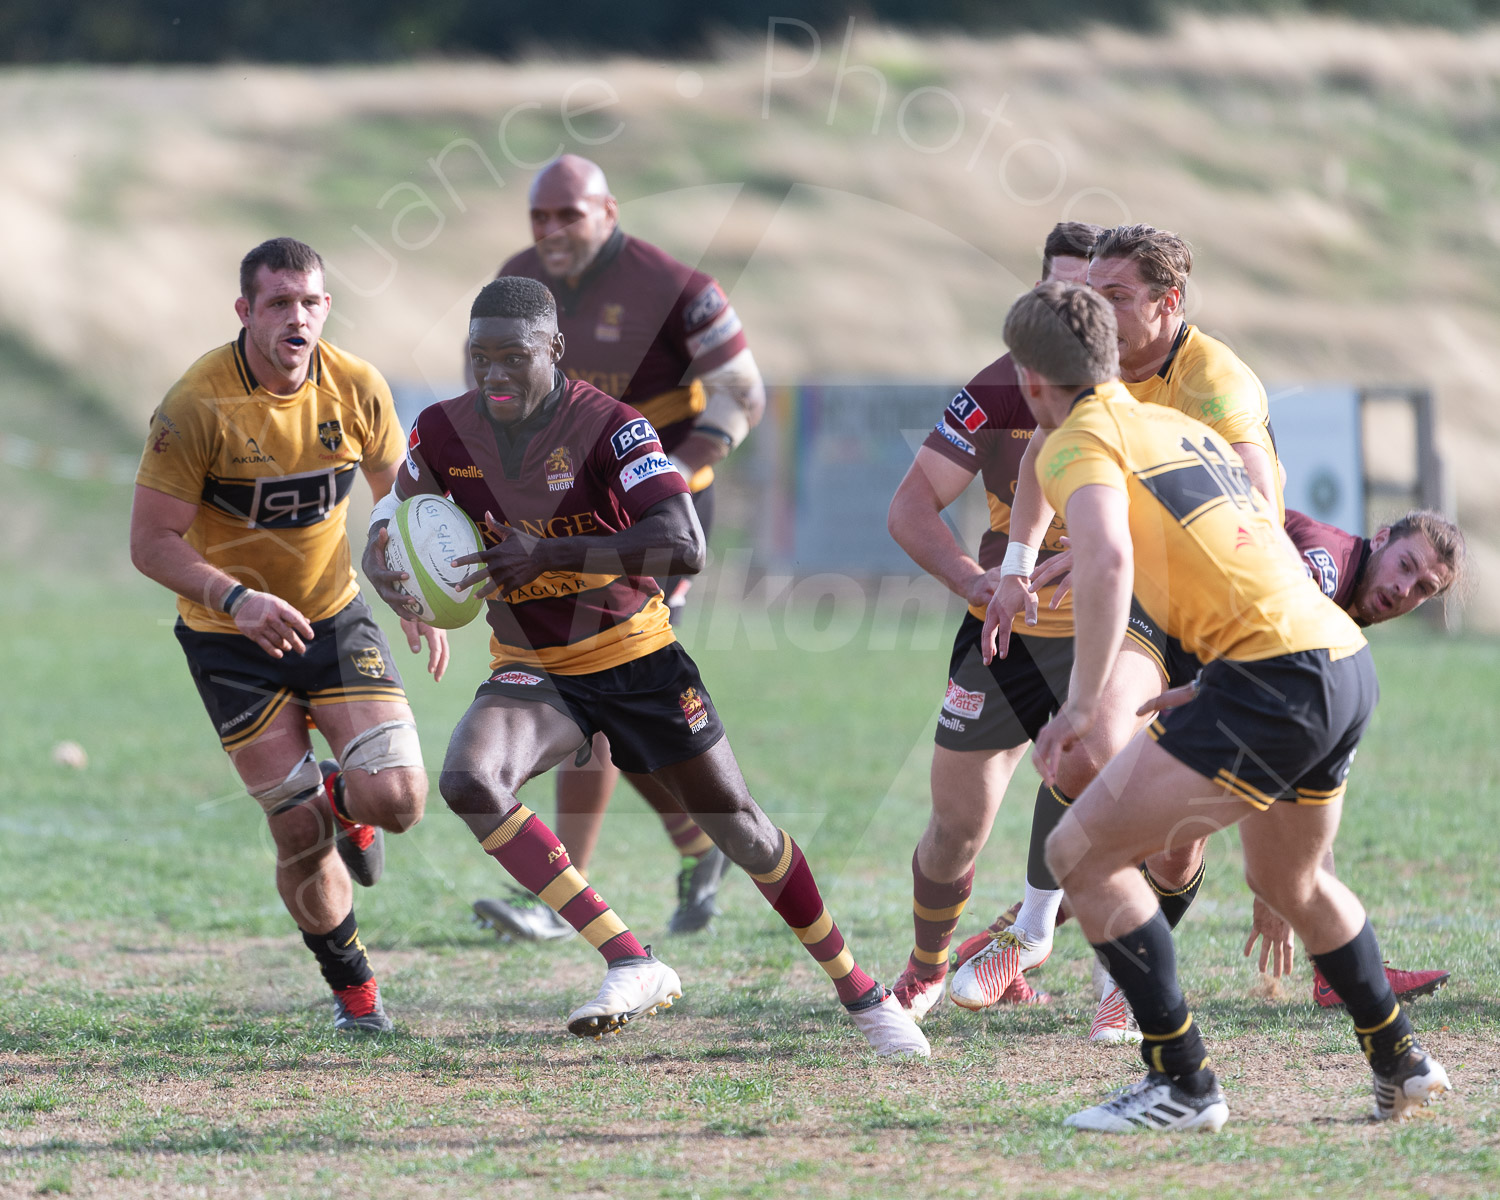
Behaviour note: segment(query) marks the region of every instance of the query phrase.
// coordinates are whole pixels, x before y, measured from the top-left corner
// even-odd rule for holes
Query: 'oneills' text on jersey
[[[536,538],[607,536],[627,528],[663,500],[688,488],[664,451],[652,425],[636,411],[587,384],[558,378],[557,386],[534,414],[510,428],[491,420],[483,397],[477,391],[428,407],[418,416],[398,482],[400,494],[445,493],[471,515],[491,546],[500,536],[485,518],[490,513],[499,525]],[[534,666],[555,674],[586,674],[612,668],[653,652],[675,641],[661,593],[653,578],[613,573],[604,563],[599,570],[547,572],[486,606],[492,635],[493,666]]]
[[[1019,387],[1013,362],[1009,353],[985,368],[952,398],[924,442],[924,446],[969,471],[979,473],[985,490],[989,520],[975,558],[986,571],[1001,565],[1008,545],[1012,507],[1022,458],[1036,426]],[[1056,610],[1050,607],[1056,584],[1040,590],[1037,625],[1028,627],[1020,614],[1013,625],[1013,631],[1031,636],[1071,637],[1073,633],[1071,597],[1067,594]],[[1046,533],[1038,561],[1044,561],[1062,549],[1059,539],[1067,533],[1059,515]],[[984,606],[971,606],[969,612],[981,619],[986,615]]]
[[[345,531],[348,495],[360,469],[383,471],[401,456],[401,432],[387,384],[373,366],[320,340],[311,359],[308,379],[296,392],[285,396],[268,391],[255,379],[245,359],[243,336],[201,357],[171,389],[153,415],[136,482],[199,507],[184,539],[210,563],[252,588],[272,592],[314,622],[336,614],[359,592]],[[232,617],[180,596],[177,607],[188,627],[201,632],[238,632]]]
[[[1048,500],[1061,512],[1077,489],[1097,483],[1124,491],[1129,498],[1129,522],[1134,554],[1134,594],[1151,619],[1205,663],[1217,658],[1251,661],[1307,650],[1326,649],[1341,657],[1366,643],[1357,625],[1325,598],[1307,574],[1282,528],[1279,511],[1250,484],[1242,463],[1222,436],[1173,409],[1136,402],[1122,384],[1112,383],[1090,389],[1046,441],[1038,462],[1038,476]]]

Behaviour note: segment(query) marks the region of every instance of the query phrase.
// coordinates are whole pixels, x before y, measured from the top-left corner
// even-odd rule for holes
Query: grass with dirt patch
[[[1184,985],[1210,1039],[1234,1117],[1221,1136],[1118,1140],[1074,1136],[1059,1125],[1063,1115],[1140,1073],[1135,1052],[1085,1043],[1093,1006],[1084,944],[1068,926],[1035,982],[1055,993],[1053,1005],[972,1016],[946,1005],[930,1016],[931,1063],[879,1066],[847,1025],[824,978],[741,876],[730,879],[712,936],[664,941],[675,858],[642,803],[620,797],[591,872],[595,884],[684,977],[686,996],[675,1008],[598,1045],[569,1038],[561,1019],[596,988],[600,965],[586,945],[503,945],[466,921],[470,900],[500,887],[499,872],[437,801],[421,827],[391,842],[386,879],[357,898],[361,926],[399,1033],[355,1044],[333,1036],[326,992],[274,893],[264,824],[218,752],[171,638],[165,595],[130,581],[120,588],[12,588],[0,789],[0,1195],[501,1195],[822,1196],[873,1192],[1062,1196],[1472,1195],[1491,1190],[1500,1128],[1493,844],[1496,642],[1433,640],[1418,626],[1376,633],[1384,700],[1358,760],[1339,847],[1339,871],[1363,896],[1395,964],[1453,969],[1452,985],[1414,1008],[1419,1032],[1450,1070],[1456,1088],[1427,1119],[1392,1129],[1368,1122],[1368,1078],[1343,1018],[1312,1007],[1305,968],[1272,1000],[1240,954],[1250,914],[1233,834],[1215,840],[1203,895],[1179,933]],[[924,624],[819,650],[816,620],[789,622],[771,605],[768,649],[756,614],[698,622],[688,637],[762,804],[804,844],[832,910],[866,968],[892,982],[910,948],[910,851],[924,823],[932,721],[946,661],[946,629]],[[1020,893],[1032,789],[1023,773],[982,859],[965,935]],[[431,766],[479,677],[483,635],[462,630],[452,677],[440,685],[406,670]],[[83,772],[52,764],[50,749],[65,738],[81,742],[91,759]],[[721,615],[711,580],[700,608]]]

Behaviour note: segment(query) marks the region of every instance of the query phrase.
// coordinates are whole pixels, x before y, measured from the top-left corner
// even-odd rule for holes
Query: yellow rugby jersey
[[[1365,638],[1347,614],[1329,601],[1307,574],[1283,529],[1279,512],[1251,486],[1241,462],[1222,436],[1171,408],[1137,402],[1123,384],[1114,382],[1086,391],[1045,444],[1036,468],[1046,498],[1061,514],[1077,489],[1097,483],[1126,491],[1134,556],[1134,594],[1153,621],[1205,663],[1216,658],[1253,661],[1306,650],[1328,649],[1338,657],[1364,646]]]
[[[333,615],[351,602],[359,590],[345,533],[348,495],[361,465],[380,471],[400,459],[405,447],[389,388],[376,368],[320,339],[311,358],[308,379],[293,395],[271,393],[254,378],[244,355],[244,332],[238,339],[201,357],[175,385],[155,411],[136,482],[200,507],[184,539],[211,563],[253,589],[273,592],[315,622]],[[207,632],[237,632],[234,621],[224,613],[179,596],[177,609],[191,629]]]
[[[1268,397],[1258,377],[1229,347],[1189,324],[1184,324],[1166,361],[1157,373],[1142,382],[1123,384],[1138,401],[1171,407],[1211,427],[1229,443],[1252,443],[1262,448],[1271,460],[1277,493],[1274,499],[1278,513],[1284,520],[1285,508],[1277,468],[1279,462],[1270,423]]]

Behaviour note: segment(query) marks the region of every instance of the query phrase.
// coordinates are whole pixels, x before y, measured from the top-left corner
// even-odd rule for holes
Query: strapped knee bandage
[[[403,768],[423,769],[424,765],[419,739],[414,723],[403,720],[392,720],[375,725],[354,738],[346,747],[340,759],[341,770],[361,769],[372,775],[386,769]]]
[[[313,754],[310,750],[298,763],[281,783],[260,789],[251,789],[250,793],[257,801],[268,816],[273,816],[313,799],[323,788],[323,779]]]

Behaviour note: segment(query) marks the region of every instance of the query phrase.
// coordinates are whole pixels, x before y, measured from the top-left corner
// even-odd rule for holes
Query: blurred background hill
[[[1059,30],[1061,6],[951,6],[900,32],[901,5],[867,5],[857,16],[811,5],[795,18],[717,5],[712,20],[652,6],[669,32],[621,32],[593,5],[560,36],[537,15],[473,25],[474,4],[436,5],[416,24],[406,4],[363,5],[360,37],[333,38],[336,4],[308,22],[276,2],[235,6],[250,34],[203,36],[203,16],[141,0],[0,16],[0,46],[13,65],[0,72],[0,432],[0,499],[13,514],[4,563],[129,577],[122,539],[129,487],[115,480],[161,394],[196,356],[233,336],[237,259],[262,238],[287,232],[316,244],[328,260],[336,310],[326,334],[418,392],[455,392],[467,301],[500,261],[526,242],[525,189],[535,166],[562,149],[587,154],[605,166],[628,228],[718,275],[730,289],[769,382],[846,377],[960,382],[1002,351],[998,325],[1013,297],[1036,279],[1040,241],[1055,220],[1145,221],[1182,232],[1196,248],[1189,317],[1235,347],[1267,381],[1430,385],[1461,519],[1476,548],[1481,581],[1469,623],[1500,629],[1500,537],[1500,343],[1494,321],[1500,296],[1500,30],[1484,22],[1500,4],[1428,1],[1426,23],[1385,27],[1318,13],[1367,5],[1136,5],[1121,24]],[[1410,434],[1398,425],[1371,431],[1370,457],[1404,463]],[[470,57],[307,67],[249,60],[399,59],[416,52]],[[1197,16],[1195,8],[1260,8],[1260,15]]]

